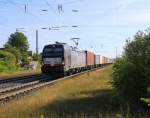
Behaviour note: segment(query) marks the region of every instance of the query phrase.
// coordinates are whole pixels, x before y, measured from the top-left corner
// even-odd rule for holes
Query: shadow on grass
[[[112,90],[106,89],[102,89],[104,90],[99,90],[84,92],[80,92],[78,96],[85,95],[85,97],[70,99],[68,98],[69,99],[58,100],[43,107],[39,109],[38,110],[33,116],[40,116],[41,118],[41,113],[44,117],[45,118],[107,118],[123,118],[122,115],[125,118],[148,118],[149,115],[144,112],[137,113],[139,112],[137,111],[133,113],[135,114],[131,114],[129,110],[128,112],[129,109],[123,110],[123,104],[122,107],[119,103],[119,100],[114,96],[114,92]],[[72,93],[71,96],[74,96]],[[118,114],[118,117],[117,116]]]
[[[43,113],[44,115],[45,116],[49,116],[53,111],[53,113],[62,114],[70,114],[74,113],[83,114],[83,113],[87,114],[91,114],[108,113],[113,114],[114,110],[116,113],[119,109],[119,104],[115,101],[118,101],[114,99],[113,92],[112,90],[102,89],[104,90],[99,90],[84,92],[80,92],[79,95],[85,95],[85,97],[70,99],[61,100],[55,101],[55,102],[45,106],[39,109],[40,113]],[[72,93],[71,96],[73,96]],[[86,97],[87,96],[89,97]]]

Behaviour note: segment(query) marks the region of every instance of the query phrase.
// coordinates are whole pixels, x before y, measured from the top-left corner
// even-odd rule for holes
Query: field
[[[39,74],[40,72],[40,70],[34,70],[30,71],[32,70],[28,71],[30,70],[26,70],[24,71],[9,72],[4,72],[0,73],[0,79],[3,79],[11,77],[17,77],[20,76],[18,77],[23,76],[35,74]]]
[[[16,70],[11,70],[3,72],[0,72],[0,79],[3,79],[11,77],[25,76],[27,75],[38,74],[41,72],[40,67],[39,65],[35,70],[25,70],[22,68],[20,68]]]
[[[123,118],[121,115],[125,113],[127,118],[129,118],[129,114],[130,116],[128,109],[126,112],[120,107],[117,101],[117,99],[114,99],[114,93],[112,87],[111,81],[112,81],[111,75],[112,71],[112,67],[110,66],[105,68],[96,71],[87,73],[74,78],[69,79],[59,82],[54,85],[45,87],[44,88],[31,93],[28,95],[23,97],[19,97],[12,101],[5,104],[1,104],[0,107],[0,118]],[[139,116],[143,116],[142,112]]]

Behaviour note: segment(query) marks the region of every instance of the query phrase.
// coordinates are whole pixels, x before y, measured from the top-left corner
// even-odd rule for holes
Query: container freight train
[[[103,65],[110,63],[106,61],[109,59],[105,57],[101,57],[100,55],[96,55],[92,52],[88,51],[82,51],[71,47],[64,43],[55,43],[57,44],[46,45],[43,50],[42,57],[42,65],[41,69],[42,73],[45,73],[59,75],[70,75],[79,72],[92,69],[93,68],[99,67]]]

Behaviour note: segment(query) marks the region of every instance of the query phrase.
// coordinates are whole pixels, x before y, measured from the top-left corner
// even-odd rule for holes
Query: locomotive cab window
[[[56,47],[51,46],[49,47],[45,47],[43,51],[43,57],[48,57],[52,58],[59,57],[63,57],[63,51],[64,53],[63,47],[59,47],[55,46]]]

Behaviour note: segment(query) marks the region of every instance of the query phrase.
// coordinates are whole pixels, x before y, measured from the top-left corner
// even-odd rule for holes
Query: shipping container
[[[109,58],[105,57],[106,61],[105,60],[106,65],[108,63],[108,59]]]
[[[106,57],[102,56],[101,55],[100,64],[105,64],[105,58]]]
[[[95,54],[94,53],[89,51],[85,51],[86,53],[86,64],[87,66],[91,66],[91,67],[95,65],[95,61],[94,57],[95,59]]]
[[[95,55],[95,65],[99,65],[100,63],[100,55]]]

